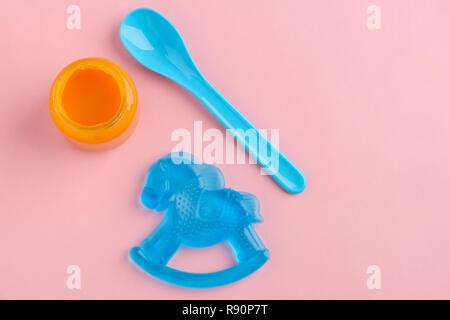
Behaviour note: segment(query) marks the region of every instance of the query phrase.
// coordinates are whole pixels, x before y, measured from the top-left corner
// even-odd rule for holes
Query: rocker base
[[[208,273],[194,273],[181,271],[164,265],[157,264],[147,259],[144,255],[140,247],[135,247],[130,250],[130,257],[134,263],[147,272],[155,277],[168,283],[184,287],[193,288],[208,288],[222,286],[239,280],[249,275],[258,269],[269,259],[270,255],[268,250],[257,251],[256,254],[247,260],[231,267],[220,271]]]

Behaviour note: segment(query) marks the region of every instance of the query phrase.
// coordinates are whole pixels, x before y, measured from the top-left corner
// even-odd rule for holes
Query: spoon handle
[[[200,81],[197,81],[186,87],[222,124],[249,153],[267,172],[282,187],[289,193],[299,193],[304,190],[306,183],[304,176],[298,168],[275,146],[243,115],[204,78]]]

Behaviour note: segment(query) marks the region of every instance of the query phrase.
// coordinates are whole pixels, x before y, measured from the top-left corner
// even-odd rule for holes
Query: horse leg
[[[267,250],[259,237],[253,227],[250,225],[243,228],[237,230],[233,232],[228,240],[229,243],[235,252],[236,256],[236,259],[238,263],[242,262],[252,257],[259,251],[263,251]]]
[[[166,265],[179,248],[180,246],[180,241],[177,236],[173,231],[173,227],[167,220],[163,220],[148,237],[141,242],[140,248],[147,259],[157,264]]]

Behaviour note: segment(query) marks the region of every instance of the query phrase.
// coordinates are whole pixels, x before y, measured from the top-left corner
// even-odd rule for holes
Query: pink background
[[[1,62],[0,175],[0,298],[82,298],[209,299],[238,298],[268,299],[351,298],[450,298],[450,40],[450,1],[436,0],[249,1],[164,0],[152,1],[15,1],[4,2],[0,12]],[[139,208],[138,198],[148,166],[175,146],[169,137],[176,128],[193,128],[193,120],[202,120],[205,129],[221,126],[187,91],[138,65],[124,49],[117,34],[120,22],[129,11],[146,5],[164,14],[180,31],[200,69],[219,90],[260,128],[280,128],[281,149],[304,171],[309,184],[301,195],[288,195],[269,178],[260,175],[256,165],[221,165],[229,187],[254,193],[260,198],[265,222],[255,227],[272,254],[271,260],[254,275],[229,286],[207,290],[193,290],[169,286],[145,274],[127,260],[128,250],[139,243],[159,222],[162,215]],[[70,146],[51,121],[47,103],[50,86],[57,73],[70,62],[88,56],[106,57],[122,66],[136,82],[142,115],[136,133],[122,146],[106,153],[87,153]],[[178,252],[171,265],[195,271],[215,270],[232,264],[232,258],[220,246],[202,250],[188,249]],[[366,8],[375,3],[382,9],[382,30],[366,28]],[[81,30],[66,29],[66,7],[74,3],[81,7]],[[66,267],[73,264],[81,266],[81,290],[66,289]],[[381,267],[381,290],[366,289],[366,267],[375,264]]]

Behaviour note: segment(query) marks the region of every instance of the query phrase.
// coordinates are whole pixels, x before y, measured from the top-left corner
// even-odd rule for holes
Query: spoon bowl
[[[124,45],[134,58],[146,67],[180,84],[187,84],[185,78],[202,77],[194,63],[180,34],[171,23],[160,14],[152,9],[142,8],[134,11],[127,16],[123,21],[120,28],[120,36]]]

